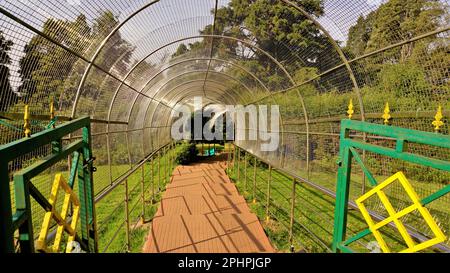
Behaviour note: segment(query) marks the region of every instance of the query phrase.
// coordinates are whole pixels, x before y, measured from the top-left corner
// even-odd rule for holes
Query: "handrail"
[[[102,192],[98,193],[95,197],[94,202],[97,203],[107,195],[130,176],[133,174],[149,160],[153,157],[159,152],[163,149],[173,143],[169,142],[159,148],[148,155],[137,164],[134,166],[129,170],[118,178],[108,187],[102,190]]]
[[[166,180],[168,174],[173,166],[175,158],[174,153],[177,141],[171,141],[161,146],[146,156],[118,178],[110,185],[97,194],[94,199],[94,204],[99,204],[100,201],[120,185],[125,185],[124,193],[118,193],[123,195],[124,199],[115,204],[115,208],[105,216],[99,229],[108,233],[108,222],[113,221],[120,224],[116,227],[113,227],[110,231],[112,236],[104,236],[105,243],[102,247],[102,252],[107,252],[123,228],[125,229],[125,242],[122,248],[116,250],[122,251],[124,248],[127,252],[131,251],[132,242],[131,241],[131,234],[135,229],[140,218],[142,224],[146,222],[145,215],[145,205],[146,201],[145,194],[151,186],[152,188],[151,200],[155,201],[155,195],[161,192],[159,189],[156,193],[153,189],[155,185],[155,174],[157,171],[158,186],[161,179]],[[145,163],[152,162],[151,181],[151,185],[145,186]],[[142,176],[129,190],[130,182],[128,179],[133,174],[139,173],[139,170],[142,170]],[[158,170],[153,170],[153,162],[158,159]],[[139,214],[135,214],[136,210],[140,204],[142,205],[142,209]],[[165,158],[164,170],[161,169],[161,159]],[[123,215],[116,219],[112,220],[114,215]],[[122,208],[125,211],[121,212]],[[136,221],[134,218],[136,215]]]

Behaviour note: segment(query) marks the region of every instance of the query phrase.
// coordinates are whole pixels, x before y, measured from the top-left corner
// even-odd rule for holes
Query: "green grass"
[[[289,231],[292,185],[292,178],[287,177],[278,171],[272,170],[272,177],[269,212],[270,220],[266,222],[266,208],[268,169],[262,164],[257,165],[256,187],[255,196],[253,192],[253,166],[248,163],[247,174],[247,183],[245,181],[243,157],[241,157],[239,181],[235,172],[230,172],[230,177],[235,181],[239,190],[250,204],[251,208],[262,221],[266,232],[276,248],[281,251],[289,251],[291,245],[289,241]],[[304,249],[309,252],[326,252],[330,250],[333,230],[334,212],[334,199],[323,194],[305,184],[300,184],[296,187],[295,210],[295,219],[293,227],[293,245],[296,250]],[[142,174],[140,169],[130,176],[127,181],[129,195],[130,227],[130,252],[140,252],[145,241],[147,235],[150,222],[157,210],[161,196],[171,173],[172,168],[161,175],[160,190],[158,190],[158,163],[154,162],[154,173],[151,172],[151,166],[149,162],[144,165],[145,210],[144,215],[145,223],[141,225],[142,207],[142,193],[141,188]],[[99,251],[114,252],[126,252],[125,211],[125,183],[121,183],[96,205],[99,245]],[[336,174],[331,171],[311,171],[310,180],[331,190],[335,189]],[[110,185],[109,174],[109,166],[96,166],[98,171],[94,173],[94,186],[96,195]],[[358,211],[350,210],[348,217],[348,236],[354,234],[368,227]],[[55,170],[50,170],[46,173],[33,178],[33,184],[47,197],[53,180]],[[448,202],[448,196],[427,206],[432,215],[440,219],[449,219]],[[45,211],[32,199],[34,235],[38,235]],[[352,175],[350,195],[350,201],[361,195],[361,185],[362,177],[359,171],[355,171]],[[389,230],[382,230],[388,244],[396,250],[405,245],[396,232]],[[410,180],[414,187],[419,193],[430,193],[438,189],[440,185]],[[113,180],[130,169],[129,165],[118,165],[111,168]],[[365,251],[365,244],[375,240],[371,235],[350,246],[359,251]],[[402,195],[390,196],[392,202],[400,203],[406,201]],[[409,222],[413,227],[424,223],[416,217],[410,217]],[[166,156],[161,156],[161,172],[166,165]],[[380,182],[384,180],[387,176],[377,176],[376,180]],[[302,177],[306,177],[306,173],[298,170],[297,174]],[[225,148],[220,145],[215,146],[219,152]],[[179,152],[181,147],[177,146],[175,153]],[[61,199],[56,209],[61,207]],[[68,177],[67,172],[63,172],[65,177]],[[257,202],[253,204],[254,197]]]
[[[129,196],[128,201],[129,205],[130,239],[130,252],[141,252],[145,239],[147,235],[150,222],[157,210],[162,193],[170,179],[174,166],[168,166],[166,163],[167,155],[161,156],[161,176],[159,184],[158,167],[157,159],[154,163],[154,173],[151,172],[151,162],[145,163],[144,170],[145,175],[144,182],[144,197],[145,203],[144,216],[144,224],[141,223],[142,209],[142,170],[139,170],[129,177],[127,182],[128,186]],[[98,227],[99,249],[101,252],[106,248],[106,252],[122,252],[126,251],[125,212],[125,185],[124,183],[116,188],[96,205],[96,210]],[[174,152],[177,153],[180,149],[179,145]],[[165,167],[167,168],[164,174]]]
[[[142,168],[139,169],[124,182],[116,187],[107,195],[96,204],[96,217],[98,230],[99,250],[101,253],[105,248],[107,252],[125,252],[126,250],[125,199],[125,183],[128,187],[128,194],[130,233],[130,252],[140,252],[145,241],[149,226],[149,222],[156,213],[161,194],[164,190],[166,185],[175,166],[169,166],[167,163],[168,155],[162,155],[160,160],[161,164],[161,177],[158,184],[158,159],[154,163],[154,173],[151,172],[151,163],[147,162],[144,166],[144,181],[143,185],[145,192],[144,197],[145,203],[144,218],[146,222],[141,225],[142,207]],[[53,169],[49,169],[48,171],[32,179],[32,182],[43,195],[48,198],[55,174],[59,172],[63,173],[63,177],[68,181],[69,173],[65,170],[60,171]],[[94,174],[94,190],[95,196],[110,185],[110,168],[106,165],[101,166],[95,165],[97,170]],[[40,232],[45,212],[35,200],[31,197],[34,237],[36,238]],[[130,165],[117,165],[111,167],[112,179],[117,179],[120,175],[125,173],[130,169]],[[56,208],[57,212],[61,210],[63,195],[60,189]],[[179,145],[172,151],[175,155],[181,150]],[[76,180],[74,190],[78,193],[78,184]],[[80,221],[78,224],[78,232],[80,229]]]
[[[292,179],[277,171],[272,170],[272,180],[270,188],[270,201],[269,210],[270,220],[266,223],[268,169],[257,165],[255,194],[253,188],[253,165],[248,164],[246,173],[243,160],[240,163],[240,179],[237,179],[237,163],[234,170],[229,173],[230,177],[235,181],[238,189],[250,204],[252,211],[258,215],[270,240],[279,251],[284,252],[289,251],[291,245],[289,241],[289,232],[292,189]],[[300,183],[296,186],[295,207],[292,244],[296,252],[302,249],[308,252],[329,252],[331,247],[334,221],[334,198],[328,196],[305,184]],[[347,238],[368,227],[359,211],[349,209],[348,218]],[[324,172],[313,172],[309,175],[311,180],[331,190],[335,191],[336,174]],[[387,243],[394,251],[407,247],[396,231],[388,228],[381,231]],[[361,195],[361,185],[362,177],[360,173],[352,174],[350,201]],[[369,241],[376,241],[371,234],[349,246],[358,251],[367,252],[366,246]],[[449,212],[443,201],[430,208],[432,215],[439,215],[447,219]],[[437,189],[436,185],[409,181],[416,187],[426,192]],[[408,223],[415,227],[422,222],[415,216],[411,216]],[[377,181],[382,181],[387,177],[376,177]],[[306,177],[305,173],[298,172],[300,176]],[[254,197],[257,202],[253,204]],[[247,172],[247,183],[245,178]]]

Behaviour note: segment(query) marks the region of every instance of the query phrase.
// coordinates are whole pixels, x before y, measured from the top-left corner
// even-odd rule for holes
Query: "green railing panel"
[[[364,159],[354,150],[357,149],[390,158],[392,158],[422,166],[426,166],[438,170],[446,172],[450,172],[450,162],[445,160],[433,158],[428,156],[416,154],[408,150],[408,143],[425,145],[445,149],[450,149],[450,136],[436,133],[425,132],[392,126],[376,124],[346,119],[341,121],[340,142],[340,150],[338,164],[339,164],[336,191],[336,199],[335,208],[333,242],[332,247],[333,251],[354,252],[348,245],[372,233],[367,229],[363,230],[350,238],[346,239],[347,218],[349,199],[349,193],[352,170],[352,158],[356,161],[368,179],[371,186],[376,186],[377,184],[369,169],[364,165]],[[358,132],[364,134],[372,134],[390,139],[395,142],[395,148],[390,148],[368,143],[350,138],[350,133]],[[440,189],[436,190],[420,201],[422,205],[428,204],[442,197],[450,192],[450,185],[446,185]]]
[[[40,191],[31,183],[31,179],[35,177],[61,161],[71,157],[72,161],[69,180],[69,185],[72,189],[76,180],[78,183],[78,193],[81,209],[80,217],[81,227],[81,237],[76,238],[84,250],[90,252],[97,252],[97,234],[94,203],[93,180],[92,172],[94,171],[91,148],[90,117],[83,117],[66,123],[56,127],[45,130],[28,137],[0,146],[0,191],[1,197],[0,208],[3,218],[0,224],[0,242],[1,252],[6,253],[14,252],[14,234],[18,229],[20,249],[21,252],[34,252],[34,240],[30,196],[46,211],[52,211],[52,206]],[[51,143],[52,150],[51,154],[37,161],[31,165],[12,174],[14,183],[15,206],[16,212],[12,215],[10,184],[10,176],[8,168],[9,162],[21,157]],[[62,138],[82,129],[82,138],[63,146]]]

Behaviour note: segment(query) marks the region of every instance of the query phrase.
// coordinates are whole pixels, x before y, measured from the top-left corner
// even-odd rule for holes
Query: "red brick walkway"
[[[163,195],[160,206],[154,219],[144,247],[143,252],[152,253],[184,252],[193,253],[237,253],[260,252],[275,252],[272,247],[256,215],[252,213],[244,199],[239,193],[224,171],[225,165],[223,160],[218,159],[187,166],[180,166],[175,169],[170,183]]]

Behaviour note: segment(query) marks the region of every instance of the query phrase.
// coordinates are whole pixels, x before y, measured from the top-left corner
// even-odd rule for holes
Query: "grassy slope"
[[[124,252],[126,239],[125,232],[125,183],[122,183],[96,204],[96,213],[98,229],[99,247],[101,253],[113,238],[112,243],[107,247],[107,252]],[[142,193],[141,189],[142,173],[141,168],[127,179],[129,195],[130,229],[131,252],[140,252],[147,234],[149,224],[142,225],[140,220],[142,213]],[[165,155],[161,157],[161,170],[160,191],[158,191],[158,165],[157,160],[154,164],[154,173],[151,172],[151,163],[147,162],[144,167],[145,179],[144,178],[145,200],[145,221],[151,219],[156,212],[160,196],[160,192],[164,190],[165,185],[170,177],[166,174],[171,174],[174,166],[168,166],[166,159],[169,158]],[[110,185],[109,178],[109,166],[96,166],[97,170],[94,174],[94,186],[95,194],[97,194]],[[32,180],[34,185],[48,198],[50,191],[56,171],[48,171],[47,173],[39,175]],[[34,236],[38,236],[40,231],[45,212],[33,198],[31,198],[33,216]],[[129,165],[118,165],[112,167],[111,171],[113,176],[113,180],[129,170]],[[63,195],[59,193],[56,210],[61,211]],[[67,171],[62,172],[67,181],[69,176]],[[174,152],[177,153],[181,147],[178,146]],[[75,192],[79,191],[75,182]],[[154,183],[154,189],[152,186],[152,180]],[[64,237],[63,242],[68,239]],[[78,230],[80,226],[78,223]]]
[[[151,171],[151,162],[146,163],[144,169],[145,177],[144,181],[145,197],[145,221],[144,225],[141,224],[142,206],[142,193],[141,189],[142,185],[142,171],[140,170],[129,177],[128,182],[129,200],[130,222],[130,234],[131,252],[140,252],[144,243],[148,232],[149,222],[153,217],[157,210],[161,194],[164,190],[170,176],[166,175],[172,173],[174,166],[168,166],[166,162],[167,156],[161,156],[161,178],[158,184],[158,164],[156,160],[154,163],[154,172]],[[125,229],[125,185],[120,185],[99,202],[96,207],[97,221],[99,228],[99,250],[103,251],[112,238],[113,240],[106,252],[121,252],[125,251],[126,236]],[[176,147],[175,153],[179,151],[180,147]],[[166,165],[167,167],[166,172],[164,172]]]
[[[239,190],[250,203],[252,209],[264,223],[264,227],[273,244],[281,251],[286,251],[290,250],[289,235],[290,213],[292,194],[292,178],[289,178],[277,171],[272,170],[272,180],[270,190],[270,220],[266,221],[268,169],[257,166],[256,187],[255,195],[257,203],[253,203],[253,166],[249,164],[247,168],[247,182],[245,182],[245,172],[244,163],[240,162],[240,180],[237,179],[237,168],[229,174],[235,182]],[[333,231],[334,211],[334,199],[323,194],[304,184],[300,184],[296,187],[295,208],[294,235],[293,245],[295,250],[304,249],[310,252],[325,252],[330,251]],[[348,235],[354,234],[366,228],[367,226],[359,211],[350,210],[348,216]],[[396,232],[391,229],[383,229],[384,238],[393,250],[403,249],[405,245]],[[323,173],[312,173],[313,181],[320,181],[320,184],[334,190],[336,177],[332,174],[321,172]],[[350,246],[359,251],[367,251],[365,247],[369,241],[375,241],[374,236],[370,235]],[[352,184],[361,181],[361,175],[355,174],[352,177]],[[434,213],[444,213],[445,208],[439,205],[434,208]],[[414,184],[431,190],[429,184],[414,182]],[[353,191],[350,198],[354,199],[359,193]],[[386,177],[377,177],[379,182]]]

